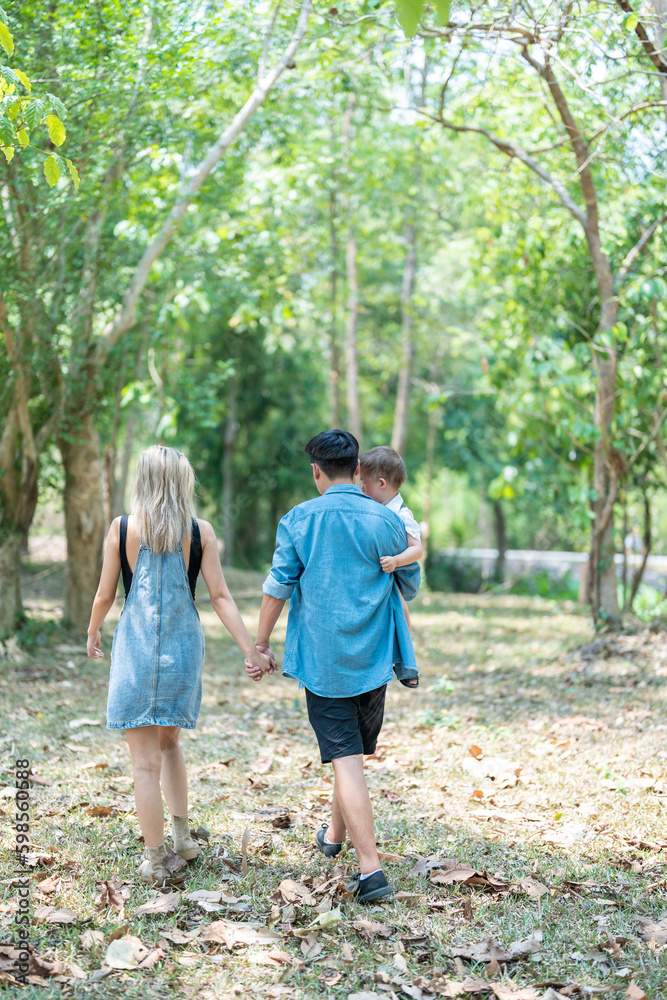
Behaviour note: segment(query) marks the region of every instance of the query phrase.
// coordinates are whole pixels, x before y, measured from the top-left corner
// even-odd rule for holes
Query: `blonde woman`
[[[194,472],[186,456],[174,448],[155,445],[142,452],[138,460],[131,514],[116,518],[110,526],[99,587],[93,605],[88,632],[88,657],[102,658],[100,628],[115,599],[119,577],[122,571],[126,599],[113,637],[106,727],[125,730],[132,761],[137,814],[146,846],[145,859],[138,872],[145,881],[163,885],[184,880],[180,870],[201,851],[189,834],[187,776],[179,739],[180,728],[195,729],[201,701],[205,641],[193,594],[200,569],[216,612],[248,661],[265,673],[275,665],[255,647],[226,584],[219,559],[216,537],[210,523],[194,518]],[[163,791],[172,820],[173,852],[164,843]]]

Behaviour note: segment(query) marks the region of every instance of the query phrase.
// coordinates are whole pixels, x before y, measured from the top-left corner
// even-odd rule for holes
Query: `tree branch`
[[[249,98],[214,144],[191,177],[156,236],[146,249],[136,269],[119,309],[103,330],[95,351],[98,361],[102,361],[108,352],[125,332],[132,328],[136,320],[136,307],[147,282],[153,265],[165,248],[185,217],[188,207],[213,169],[222,158],[260,106],[275,83],[291,62],[305,34],[312,0],[303,0],[296,28],[281,57],[264,79],[258,82]]]
[[[563,205],[586,230],[587,222],[586,215],[572,198],[561,180],[550,173],[528,154],[524,149],[514,142],[504,140],[489,130],[478,126],[469,126],[459,125],[441,117],[420,111],[425,117],[440,123],[443,127],[459,133],[468,132],[479,134],[484,136],[503,153],[509,157],[518,159],[544,181],[554,189]]]
[[[635,260],[644,249],[660,225],[667,221],[667,212],[665,212],[649,226],[628,253],[619,268],[616,277],[618,283],[622,282],[627,275]]]
[[[634,29],[641,42],[644,49],[651,61],[656,67],[662,75],[667,75],[667,61],[662,53],[656,50],[654,43],[651,41],[641,21],[639,21]],[[616,0],[617,4],[624,12],[633,14],[636,13],[628,0]]]

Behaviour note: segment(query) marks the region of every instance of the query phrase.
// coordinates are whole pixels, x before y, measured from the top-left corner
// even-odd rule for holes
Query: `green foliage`
[[[47,93],[40,97],[33,95],[30,78],[19,68],[0,65],[0,147],[8,163],[12,161],[16,152],[22,152],[32,145],[30,132],[35,132],[42,126],[46,127],[49,140],[56,147],[62,146],[66,137],[66,130],[62,120],[67,114],[64,104],[57,96]],[[40,150],[45,157],[43,171],[49,187],[53,187],[63,172],[60,161]],[[8,24],[7,13],[0,7],[0,44],[10,57],[14,51],[14,40]],[[78,174],[73,166],[68,170],[78,190]],[[68,167],[72,161],[66,160]],[[42,139],[38,133],[37,140]]]

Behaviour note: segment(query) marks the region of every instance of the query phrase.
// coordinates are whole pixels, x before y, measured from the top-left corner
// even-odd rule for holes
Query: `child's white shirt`
[[[387,508],[397,513],[405,525],[407,533],[414,538],[420,541],[421,537],[421,530],[419,525],[411,511],[404,502],[400,493],[397,493],[392,499],[385,504]]]

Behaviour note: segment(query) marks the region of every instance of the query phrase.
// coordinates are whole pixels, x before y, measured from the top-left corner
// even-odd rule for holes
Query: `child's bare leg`
[[[132,762],[134,782],[134,791],[137,813],[144,840],[147,848],[154,848],[164,844],[164,816],[160,782],[162,756],[159,742],[158,725],[129,729],[125,731]]]

